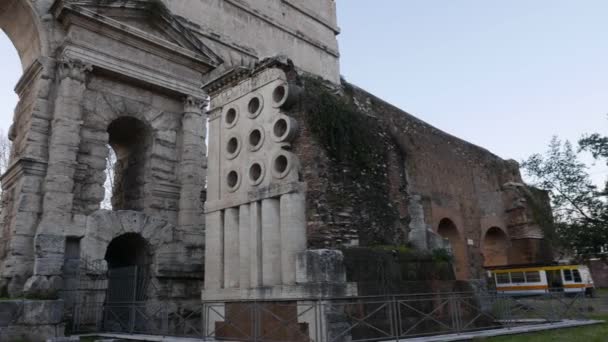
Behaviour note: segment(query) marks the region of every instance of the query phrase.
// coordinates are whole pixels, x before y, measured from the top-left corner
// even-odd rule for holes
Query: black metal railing
[[[257,300],[233,302],[205,302],[197,305],[181,306],[171,302],[150,301],[127,303],[90,303],[74,307],[72,332],[84,333],[109,332],[189,337],[220,340],[265,342],[286,341],[318,341],[323,342],[362,341],[395,341],[406,338],[504,328],[535,324],[551,324],[568,320],[586,320],[591,312],[594,300],[581,294],[569,294],[551,292],[533,297],[510,297],[494,293],[437,293],[372,297],[326,298],[299,298],[280,300]]]

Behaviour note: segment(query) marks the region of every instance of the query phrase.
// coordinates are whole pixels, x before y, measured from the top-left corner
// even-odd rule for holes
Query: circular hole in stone
[[[249,174],[250,180],[255,183],[256,182],[258,182],[262,176],[262,167],[259,163],[255,163],[250,167]]]
[[[239,176],[237,172],[235,171],[230,171],[227,176],[227,185],[231,188],[235,188],[238,184],[239,180]]]
[[[257,97],[255,97],[251,99],[248,105],[248,109],[250,114],[255,114],[259,111],[261,104],[260,99]]]
[[[235,123],[237,118],[237,112],[235,108],[231,108],[226,112],[225,119],[226,124],[231,125]]]
[[[282,155],[281,155],[277,157],[274,162],[274,167],[275,171],[279,174],[283,174],[287,169],[288,165],[288,160],[286,156]]]
[[[276,87],[273,92],[273,99],[275,103],[280,103],[284,98],[286,94],[286,87],[283,85],[279,85],[281,86]]]
[[[260,130],[258,129],[256,129],[252,131],[249,136],[249,142],[252,148],[253,147],[257,147],[260,143],[262,139],[262,134]]]
[[[233,154],[236,153],[239,147],[239,142],[237,138],[235,137],[231,137],[233,138],[230,138],[227,144],[227,151],[229,154]]]
[[[287,133],[288,125],[287,121],[284,119],[280,119],[276,121],[274,125],[273,130],[275,137],[280,138],[281,138]]]

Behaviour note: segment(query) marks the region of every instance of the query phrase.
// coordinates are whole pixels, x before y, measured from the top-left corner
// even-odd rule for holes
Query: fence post
[[[395,296],[391,296],[391,300],[389,304],[389,318],[391,321],[391,333],[395,338],[395,342],[399,342],[399,338],[400,332],[398,326],[399,328],[399,320],[397,312],[399,309],[397,305],[397,300]]]

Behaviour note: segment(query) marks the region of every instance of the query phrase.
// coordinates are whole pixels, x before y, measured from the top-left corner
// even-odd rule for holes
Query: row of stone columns
[[[306,210],[305,195],[301,193],[291,193],[275,198],[266,199],[207,214],[206,233],[206,260],[215,260],[206,264],[206,278],[205,285],[207,289],[220,289],[251,288],[284,285],[294,285],[296,281],[296,255],[306,250]]]

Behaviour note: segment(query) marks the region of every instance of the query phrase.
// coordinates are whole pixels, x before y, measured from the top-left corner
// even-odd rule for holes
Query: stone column
[[[262,259],[262,278],[263,286],[281,285],[281,253],[280,220],[280,202],[276,199],[266,199],[262,201]]]
[[[77,156],[80,144],[80,133],[83,122],[82,117],[82,99],[86,86],[85,82],[87,73],[93,68],[77,60],[64,59],[58,62],[57,69],[57,92],[54,104],[54,112],[51,127],[49,146],[49,157],[46,175],[44,182],[43,210],[41,223],[38,227],[35,242],[36,257],[33,276],[25,283],[24,292],[31,294],[40,294],[46,291],[59,289],[57,277],[62,275],[63,259],[65,244],[64,228],[71,223],[72,217],[74,186],[74,177],[77,165]]]
[[[204,212],[201,200],[201,193],[204,188],[204,181],[206,176],[205,143],[205,134],[206,124],[203,115],[203,109],[207,103],[206,101],[189,96],[185,101],[184,106],[184,113],[182,117],[182,144],[180,170],[181,187],[178,220],[179,229],[189,232],[194,232],[195,229],[202,229]]]
[[[262,286],[262,236],[261,203],[256,201],[251,203],[249,207],[250,221],[249,247],[250,257],[250,287],[258,287]]]
[[[224,227],[224,270],[225,288],[239,288],[239,271],[240,267],[239,248],[239,208],[230,208],[225,210]]]
[[[224,284],[224,228],[223,211],[216,211],[211,213],[206,214],[206,220],[205,224],[207,228],[205,235],[205,284],[205,289],[210,290],[215,290],[223,288]]]
[[[86,88],[85,84],[86,74],[92,67],[75,60],[63,60],[58,63],[58,81],[57,94],[54,105],[54,116],[52,121],[49,148],[49,158],[47,172],[44,185],[43,214],[43,221],[49,223],[63,224],[71,221],[73,201],[74,176],[77,164],[77,156],[80,144],[80,132],[82,124],[82,98]],[[44,225],[40,228],[48,228],[53,232],[59,227]]]
[[[306,231],[307,226],[306,221],[306,196],[302,193],[293,193],[283,195],[280,200],[281,250],[282,284],[293,285],[296,283],[296,258],[298,254],[306,251],[307,244]]]
[[[239,276],[240,274],[239,283],[240,288],[250,288],[250,243],[251,245],[250,236],[250,206],[246,204],[240,206],[239,215],[239,257],[240,265]]]

